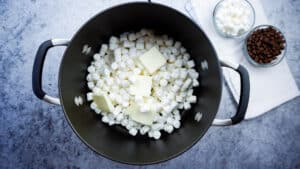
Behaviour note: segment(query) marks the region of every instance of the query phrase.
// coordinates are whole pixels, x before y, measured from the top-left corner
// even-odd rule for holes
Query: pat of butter
[[[138,105],[133,103],[133,104],[130,105],[125,111],[126,115],[127,113],[131,119],[139,123],[146,125],[152,125],[153,121],[154,121],[155,113],[154,113],[150,111],[151,112],[146,112],[144,113],[140,112],[139,106]]]
[[[97,106],[100,110],[108,113],[113,111],[114,109],[114,107],[111,101],[105,93],[102,93],[98,95],[94,95],[93,98],[94,102],[98,105]]]
[[[142,64],[149,73],[152,74],[162,66],[166,63],[166,59],[165,58],[159,51],[156,47],[152,47],[151,49],[139,57],[138,56],[138,61]]]
[[[127,107],[124,111],[125,114],[129,115],[134,112],[139,112],[140,109],[138,105],[134,103],[131,103],[130,106]]]
[[[135,75],[136,81],[135,83],[131,84],[129,90],[131,94],[141,96],[149,96],[151,94],[152,84],[152,78],[149,76]]]

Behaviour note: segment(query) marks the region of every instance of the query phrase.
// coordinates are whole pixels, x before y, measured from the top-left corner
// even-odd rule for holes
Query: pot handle
[[[235,115],[229,119],[215,119],[212,124],[212,125],[217,126],[223,126],[232,125],[236,124],[240,122],[244,119],[248,105],[250,93],[250,83],[249,76],[248,72],[244,66],[240,65],[236,65],[232,63],[224,61],[221,60],[221,66],[230,68],[234,70],[239,73],[241,80],[241,88],[239,102],[237,109],[237,111]]]
[[[60,101],[59,98],[56,98],[48,95],[43,91],[42,86],[42,75],[43,67],[47,52],[49,49],[55,46],[68,46],[69,42],[69,40],[63,39],[51,39],[53,40],[48,40],[44,42],[40,45],[36,54],[36,55],[33,67],[32,78],[32,86],[34,94],[40,99],[52,104],[60,105]]]

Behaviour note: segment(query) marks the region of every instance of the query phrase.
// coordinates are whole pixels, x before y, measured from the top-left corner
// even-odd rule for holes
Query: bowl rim
[[[222,33],[220,29],[218,27],[216,23],[216,14],[217,10],[224,1],[227,1],[225,0],[220,0],[215,6],[213,11],[212,18],[214,27],[217,33],[224,38],[229,38],[227,39],[231,38],[235,39],[240,38],[248,34],[253,28],[255,24],[256,18],[256,13],[254,8],[252,4],[247,0],[240,0],[246,2],[250,7],[253,15],[253,19],[251,25],[248,30],[243,33],[239,35],[231,35]]]

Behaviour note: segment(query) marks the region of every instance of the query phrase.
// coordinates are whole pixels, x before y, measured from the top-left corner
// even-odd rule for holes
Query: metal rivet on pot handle
[[[33,67],[32,78],[32,86],[34,94],[40,99],[41,99],[49,103],[54,104],[60,105],[60,101],[59,98],[56,98],[48,95],[43,91],[42,86],[42,73],[43,67],[47,52],[49,49],[55,46],[66,46],[69,44],[69,40],[63,39],[51,39],[53,40],[48,40],[42,43],[39,47],[38,51],[37,51]]]
[[[248,71],[247,72],[246,68],[241,65],[236,65],[232,63],[224,61],[220,61],[222,66],[230,68],[238,72],[240,76],[241,80],[241,88],[239,102],[236,113],[232,118],[228,119],[216,119],[214,120],[212,125],[219,126],[233,125],[238,123],[244,120],[245,115],[247,110],[249,100],[250,92],[250,83]]]

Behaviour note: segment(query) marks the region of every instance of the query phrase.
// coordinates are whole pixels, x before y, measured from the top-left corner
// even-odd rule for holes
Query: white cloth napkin
[[[186,7],[188,11],[196,22],[197,22],[207,35],[213,44],[217,52],[218,56],[224,60],[230,60],[228,61],[239,63],[245,66],[249,72],[251,88],[250,89],[250,96],[248,108],[245,119],[250,119],[259,116],[280,105],[300,95],[300,93],[295,82],[285,59],[277,65],[269,68],[261,68],[253,67],[247,60],[244,55],[243,48],[243,39],[226,39],[218,35],[213,26],[212,17],[213,9],[219,0],[190,0]],[[239,76],[235,72],[224,69],[225,79],[234,97],[237,103],[239,98],[240,85]],[[265,14],[260,0],[249,0],[255,9],[256,17],[255,25],[266,24],[270,24]]]

